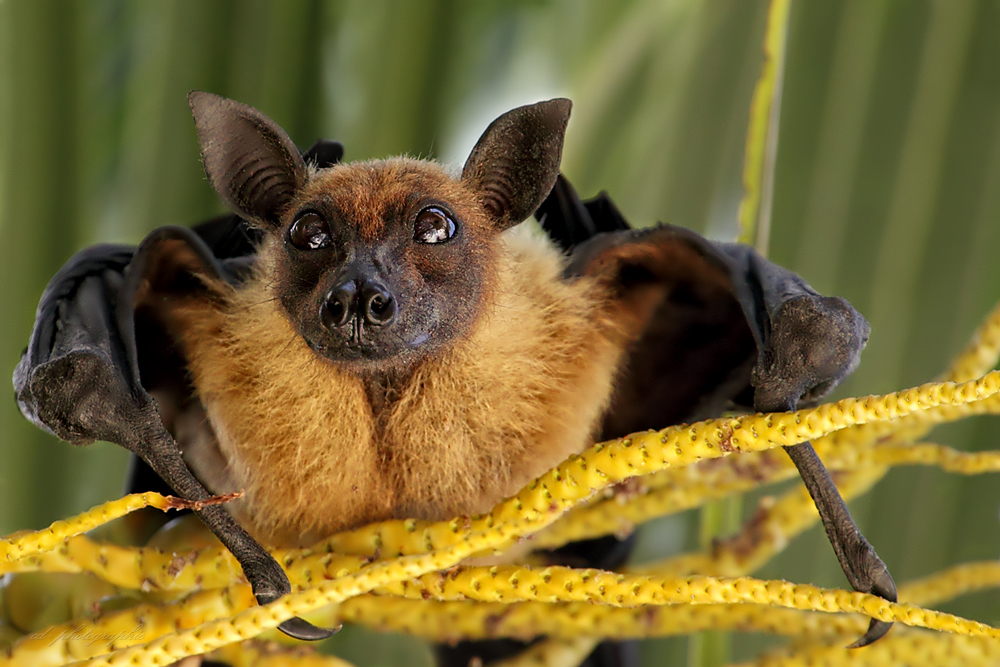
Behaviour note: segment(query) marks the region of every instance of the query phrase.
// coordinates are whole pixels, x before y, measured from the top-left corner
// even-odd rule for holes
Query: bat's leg
[[[200,518],[231,552],[240,564],[260,605],[271,603],[291,591],[290,584],[286,575],[274,558],[255,541],[220,505],[210,505],[196,511]],[[212,496],[192,474],[182,459],[178,446],[166,431],[160,431],[141,441],[134,451],[148,463],[172,488],[187,500],[208,500]],[[286,635],[303,640],[321,640],[333,635],[338,630],[320,628],[298,617],[285,621],[279,627]]]
[[[810,442],[805,442],[784,448],[794,463],[817,508],[830,542],[846,577],[854,589],[861,592],[872,593],[892,602],[897,601],[897,591],[893,580],[884,563],[857,527],[845,503],[828,471],[816,453]],[[866,646],[883,636],[891,627],[893,623],[872,619],[864,636],[851,645],[852,648]]]

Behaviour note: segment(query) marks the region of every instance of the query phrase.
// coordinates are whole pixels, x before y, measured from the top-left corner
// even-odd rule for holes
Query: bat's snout
[[[357,319],[367,326],[387,326],[395,320],[398,309],[397,301],[389,290],[377,281],[368,278],[357,280],[345,280],[331,290],[328,294],[323,306],[321,317],[324,326],[331,331],[343,327]]]

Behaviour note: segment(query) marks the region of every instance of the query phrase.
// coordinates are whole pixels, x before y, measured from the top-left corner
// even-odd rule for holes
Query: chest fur
[[[501,259],[493,303],[479,318],[469,334],[450,349],[420,364],[389,396],[390,400],[375,408],[362,381],[312,353],[278,309],[263,278],[236,292],[223,310],[192,313],[182,335],[196,389],[215,432],[225,470],[195,470],[217,492],[244,489],[246,496],[236,508],[239,519],[258,540],[275,545],[307,544],[338,531],[376,520],[406,517],[436,519],[485,511],[541,473],[587,446],[609,395],[618,355],[610,327],[602,321],[594,288],[584,281],[566,282],[560,278],[560,257],[545,244],[524,236],[508,238]]]

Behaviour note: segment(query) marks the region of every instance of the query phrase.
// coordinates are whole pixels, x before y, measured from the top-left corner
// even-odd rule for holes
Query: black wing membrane
[[[238,282],[249,264],[246,259],[218,260],[202,239],[188,228],[166,227],[153,231],[137,248],[122,246],[97,246],[78,253],[58,272],[43,293],[28,347],[14,372],[14,385],[20,410],[31,422],[73,444],[84,445],[97,440],[112,441],[137,455],[179,495],[194,502],[212,498],[183,461],[180,448],[164,424],[160,411],[180,407],[190,394],[183,372],[184,363],[161,323],[174,306],[214,297],[210,284]],[[240,562],[259,602],[264,605],[291,591],[289,581],[277,562],[219,505],[207,505],[196,512]],[[281,625],[292,636],[315,640],[332,634],[296,618]],[[152,391],[163,401],[153,401]]]
[[[624,325],[633,344],[610,406],[602,424],[602,440],[650,428],[659,428],[718,415],[727,408],[748,407],[763,412],[792,410],[821,398],[856,368],[870,331],[867,322],[845,299],[821,296],[797,275],[768,261],[747,246],[712,242],[686,229],[665,225],[632,231],[606,194],[583,203],[563,177],[538,215],[544,228],[565,248],[573,248],[566,276],[588,275],[599,279],[613,296],[609,306],[615,319]],[[856,526],[837,488],[809,441],[786,448],[815,503],[842,569],[854,589],[896,601],[896,588],[886,567]],[[873,619],[866,634],[854,646],[864,646],[885,634],[892,624]]]
[[[550,237],[567,253],[572,252],[575,246],[588,240],[599,233],[630,230],[631,228],[605,192],[586,202],[582,202],[564,175],[560,173],[553,189],[534,215]]]

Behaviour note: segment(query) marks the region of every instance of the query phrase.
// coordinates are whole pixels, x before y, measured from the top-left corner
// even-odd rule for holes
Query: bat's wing
[[[100,439],[118,444],[138,455],[182,497],[196,502],[212,497],[192,474],[160,415],[183,408],[191,393],[184,372],[185,360],[164,326],[173,308],[209,303],[219,295],[219,286],[239,281],[251,264],[252,256],[220,261],[198,235],[184,228],[164,227],[153,232],[137,247],[99,245],[76,254],[54,277],[43,294],[28,347],[14,373],[14,385],[20,410],[29,420],[58,437],[80,446]],[[272,601],[291,590],[287,578],[274,559],[243,530],[220,505],[208,505],[196,511],[239,561],[261,604]],[[282,627],[295,637],[318,638],[331,634],[294,618]]]
[[[586,202],[581,201],[577,194],[564,175],[560,173],[553,189],[534,215],[550,237],[566,252],[570,252],[578,245],[601,233],[627,230],[632,229],[605,192]]]
[[[563,176],[537,214],[548,234],[571,253],[566,277],[585,275],[598,279],[612,296],[606,307],[632,342],[616,398],[604,424],[604,437],[614,437],[651,427],[656,428],[716,415],[729,406],[777,410],[822,397],[855,368],[868,337],[868,322],[843,299],[819,295],[801,277],[770,262],[745,245],[712,242],[687,229],[662,224],[651,228],[633,230],[605,193],[583,203]]]
[[[563,178],[539,215],[545,228],[573,249],[565,276],[591,276],[604,286],[609,296],[606,314],[618,324],[631,345],[609,409],[602,424],[602,440],[650,428],[659,428],[718,415],[726,408],[743,406],[766,412],[796,409],[800,402],[817,401],[856,368],[870,331],[867,322],[845,299],[821,296],[799,276],[770,262],[745,245],[714,243],[688,230],[667,225],[632,231],[607,197],[583,203]],[[786,448],[815,501],[832,544],[848,579],[856,589],[896,600],[895,587],[882,561],[859,532],[825,468],[808,442]],[[892,625],[874,620],[862,643],[876,640]]]

